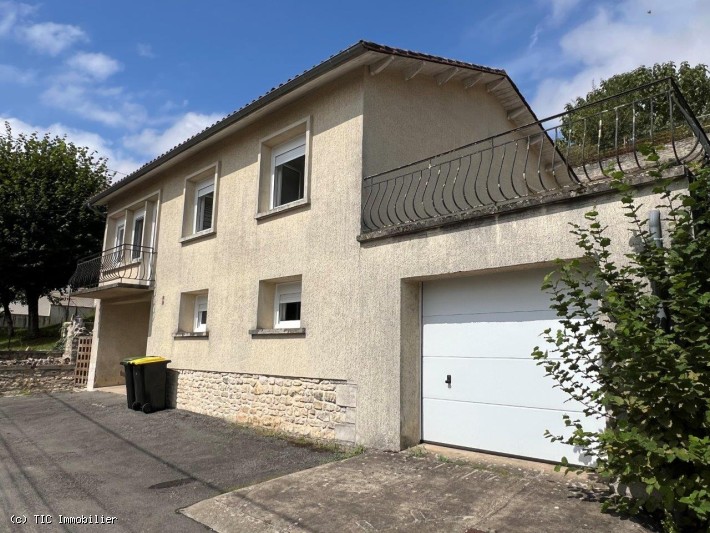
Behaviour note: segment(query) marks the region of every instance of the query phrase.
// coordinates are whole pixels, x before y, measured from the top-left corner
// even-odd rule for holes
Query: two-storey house
[[[80,266],[73,282],[84,295],[99,299],[89,375],[89,389],[123,383],[121,359],[139,354],[158,355],[170,358],[170,402],[177,407],[306,436],[398,450],[422,440],[554,461],[570,451],[543,438],[544,430],[560,430],[564,412],[580,415],[529,356],[543,330],[558,323],[540,286],[554,259],[580,256],[568,226],[596,203],[617,243],[627,239],[622,208],[610,191],[604,167],[613,158],[623,166],[637,154],[632,148],[609,153],[598,138],[573,139],[539,122],[505,71],[361,41],[276,88],[113,184],[91,202],[108,210],[103,254]],[[681,146],[689,159],[704,150],[706,139]],[[683,122],[687,136],[696,133],[692,116]],[[655,205],[651,189],[641,184],[638,192]]]

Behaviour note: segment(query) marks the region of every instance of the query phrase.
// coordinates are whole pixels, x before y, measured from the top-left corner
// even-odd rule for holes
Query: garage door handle
[[[451,375],[447,375],[445,382],[450,387],[452,382]]]

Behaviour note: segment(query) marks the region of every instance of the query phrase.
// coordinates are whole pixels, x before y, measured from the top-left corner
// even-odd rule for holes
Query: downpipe
[[[658,248],[662,248],[663,246],[662,228],[660,211],[656,209],[650,211],[649,216],[649,231],[652,242]],[[667,309],[661,302],[658,307],[657,315],[657,320],[659,327],[665,331],[669,331],[670,325],[670,320]],[[652,293],[662,299],[663,297],[659,288],[655,282],[651,282],[651,289]]]

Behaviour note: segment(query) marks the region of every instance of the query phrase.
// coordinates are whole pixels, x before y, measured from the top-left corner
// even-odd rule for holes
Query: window
[[[299,200],[304,197],[305,156],[306,136],[304,134],[288,142],[277,146],[272,149],[272,167],[271,208],[273,208]]]
[[[115,247],[118,247],[122,245],[124,241],[125,231],[125,220],[121,220],[121,221],[117,223],[116,229],[115,242]]]
[[[274,328],[280,329],[289,328],[300,328],[301,310],[301,282],[285,283],[276,285],[274,307]]]
[[[263,280],[259,281],[256,324],[249,332],[253,337],[270,336],[302,337],[306,334],[301,315],[302,307],[302,275],[291,275],[283,277]]]
[[[307,117],[278,131],[274,132],[260,141],[258,160],[258,194],[256,219],[260,220],[276,216],[286,211],[298,210],[309,204],[310,148],[311,139],[310,118]]]
[[[122,260],[122,256],[125,233],[125,219],[121,219],[116,223],[116,227],[114,243],[115,250],[113,254],[113,260],[115,264],[120,264]]]
[[[216,227],[218,184],[218,171],[219,163],[214,164],[185,178],[183,223],[182,227],[181,242],[189,241],[201,237],[213,234]]]
[[[106,221],[107,226],[103,246],[104,254],[100,270],[135,266],[135,262],[147,262],[144,266],[132,271],[131,275],[135,281],[152,281],[154,252],[157,236],[157,221],[159,210],[160,194],[157,190],[152,193],[108,214]],[[137,279],[133,274],[138,275]]]
[[[196,204],[195,216],[194,233],[210,229],[212,228],[214,193],[214,181],[210,180],[199,184],[196,187],[195,206]]]
[[[143,234],[145,222],[145,210],[137,211],[134,215],[133,231],[131,253],[131,258],[135,260],[141,257],[143,241]]]
[[[195,297],[195,308],[194,325],[193,332],[207,332],[207,306],[208,300],[206,294],[202,294]]]
[[[173,334],[174,338],[208,338],[208,291],[203,289],[189,292],[184,292],[180,294],[180,302],[177,331]]]

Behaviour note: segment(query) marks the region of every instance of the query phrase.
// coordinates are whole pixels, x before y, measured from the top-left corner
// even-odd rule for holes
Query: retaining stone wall
[[[0,351],[0,361],[13,361],[13,365],[17,361],[22,361],[30,359],[35,359],[39,360],[51,358],[62,358],[62,352],[54,351],[15,350],[17,351],[8,350]]]
[[[34,368],[27,366],[0,366],[0,396],[12,396],[38,392],[51,392],[73,390],[74,386],[74,365],[56,365],[52,366],[38,366]]]
[[[248,374],[168,369],[168,404],[173,407],[218,417],[239,423],[263,427],[320,440],[332,440],[350,443],[355,443],[356,386],[340,380],[280,377]]]

